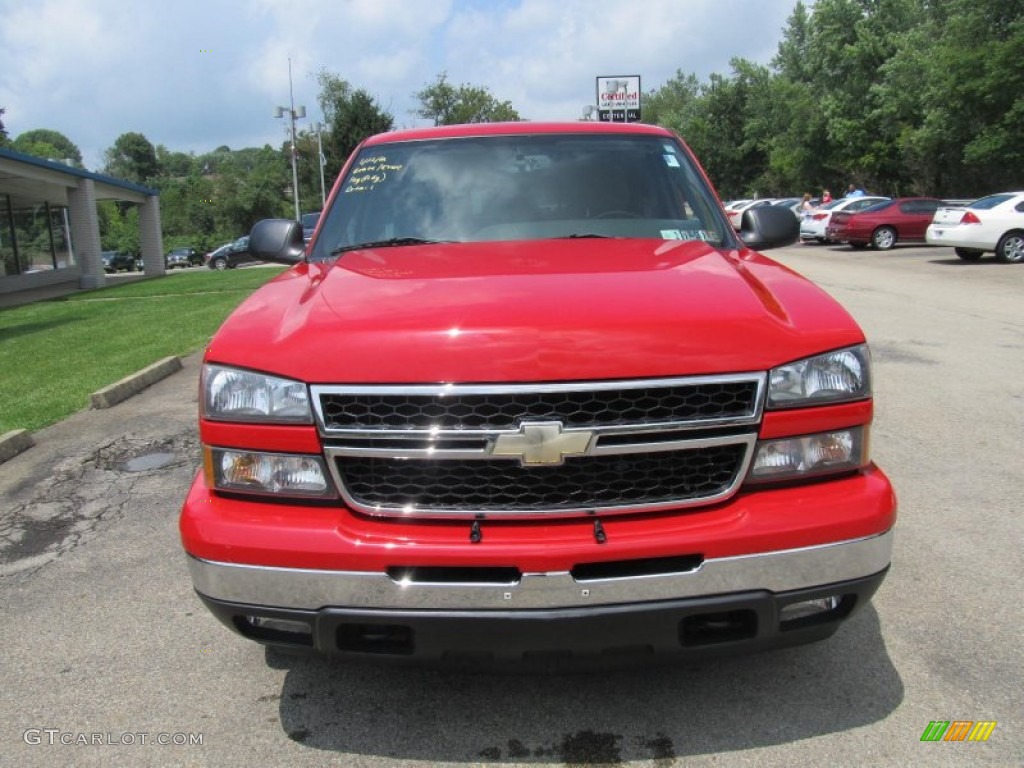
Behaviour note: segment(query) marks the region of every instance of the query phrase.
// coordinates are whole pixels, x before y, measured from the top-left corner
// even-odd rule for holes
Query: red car
[[[736,233],[692,152],[673,132],[644,124],[516,122],[395,131],[368,139],[351,154],[307,247],[300,222],[268,219],[253,227],[248,246],[255,256],[293,265],[243,302],[206,347],[201,381],[199,425],[204,460],[183,505],[179,526],[194,586],[206,606],[231,629],[257,642],[363,659],[451,661],[649,658],[652,654],[707,655],[763,649],[823,639],[869,600],[889,569],[896,509],[891,483],[868,456],[873,409],[869,353],[861,328],[824,290],[754,250],[795,243],[799,226],[791,211],[767,205],[748,211]]]
[[[926,231],[936,210],[942,201],[934,198],[920,197],[905,197],[881,202],[857,212],[838,211],[834,213],[826,229],[826,238],[838,242],[846,242],[856,249],[870,245],[878,250],[889,250],[898,243],[924,243]]]

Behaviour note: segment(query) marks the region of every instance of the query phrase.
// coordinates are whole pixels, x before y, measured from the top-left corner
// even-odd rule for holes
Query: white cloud
[[[496,97],[511,100],[523,115],[536,119],[574,119],[581,106],[593,101],[597,75],[641,75],[644,90],[656,88],[679,69],[705,77],[712,72],[728,72],[730,58],[740,56],[764,63],[774,54],[782,27],[792,9],[783,4],[733,0],[650,0],[628,5],[617,0],[525,0],[500,14],[472,10],[460,15],[448,26],[446,66],[453,80],[482,83],[481,74]]]
[[[402,127],[413,123],[414,94],[445,70],[452,82],[483,85],[531,119],[576,119],[583,104],[592,103],[597,75],[641,74],[645,91],[655,88],[680,69],[705,78],[710,72],[729,72],[728,59],[739,56],[765,64],[772,57],[793,3],[756,0],[646,0],[631,4],[615,0],[252,0],[244,4],[222,0],[178,0],[174,3],[125,3],[121,0],[0,0],[0,106],[8,108],[4,121],[12,135],[40,126],[59,130],[80,146],[89,167],[99,166],[103,151],[124,131],[138,131],[173,150],[204,152],[224,144],[233,147],[282,143],[285,125],[272,117],[273,107],[288,103],[288,61],[291,57],[296,104],[306,105],[311,121],[317,118],[315,73],[324,67],[374,95]]]

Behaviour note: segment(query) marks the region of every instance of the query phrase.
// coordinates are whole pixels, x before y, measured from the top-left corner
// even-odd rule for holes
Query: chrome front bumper
[[[573,608],[628,604],[762,590],[777,594],[858,579],[879,573],[890,565],[893,537],[893,530],[877,536],[804,548],[707,560],[687,572],[588,580],[575,579],[569,572],[527,573],[508,583],[437,583],[397,580],[384,573],[296,569],[213,562],[189,556],[189,567],[196,592],[214,601],[274,608],[313,611],[331,607],[392,610],[501,610]]]

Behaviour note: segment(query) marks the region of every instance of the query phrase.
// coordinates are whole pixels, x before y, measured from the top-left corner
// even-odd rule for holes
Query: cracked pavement
[[[200,356],[194,355],[186,360],[185,370],[146,389],[145,396],[138,396],[109,410],[86,410],[34,434],[36,446],[0,465],[0,587],[15,577],[26,578],[98,535],[137,506],[141,485],[157,484],[172,470],[186,471],[190,477],[201,461],[195,422]],[[173,486],[175,496],[183,497],[187,483]]]
[[[0,516],[0,577],[35,571],[75,548],[123,515],[135,496],[136,483],[147,474],[174,467],[198,466],[199,442],[192,426],[170,437],[131,433],[119,436],[95,447],[87,445],[87,453],[70,455],[54,465],[50,476],[20,483],[22,492],[10,494],[18,500]],[[64,450],[75,451],[76,445],[66,444]],[[88,431],[78,431],[79,436],[85,437]]]

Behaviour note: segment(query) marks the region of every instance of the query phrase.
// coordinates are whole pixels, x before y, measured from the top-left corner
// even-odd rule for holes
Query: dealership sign
[[[640,121],[640,105],[641,93],[640,76],[636,76],[597,77],[597,106],[600,121],[625,122]]]

